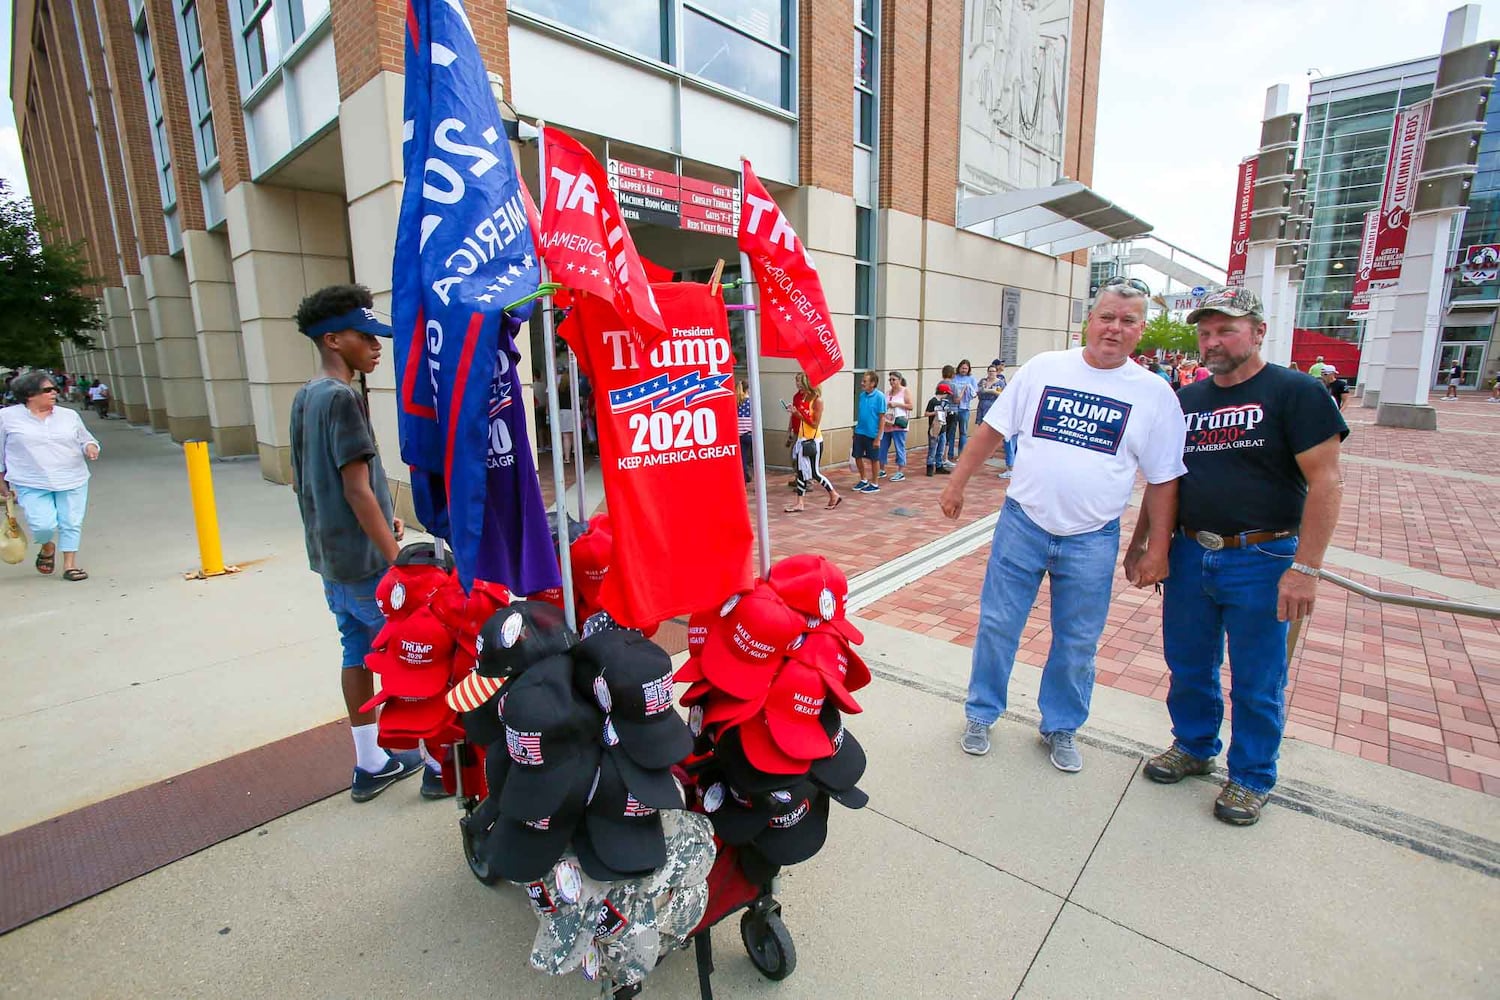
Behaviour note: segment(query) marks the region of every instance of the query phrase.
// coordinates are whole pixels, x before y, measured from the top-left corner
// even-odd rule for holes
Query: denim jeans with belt
[[[1261,794],[1274,788],[1285,717],[1284,695],[1288,676],[1286,645],[1289,624],[1277,620],[1278,584],[1297,550],[1296,536],[1241,548],[1211,551],[1179,532],[1173,539],[1170,552],[1170,574],[1164,585],[1163,616],[1164,655],[1171,675],[1167,702],[1177,746],[1200,759],[1216,756],[1223,747],[1219,735],[1225,710],[1220,678],[1227,636],[1231,675],[1232,736],[1228,758],[1229,779]]]
[[[1042,733],[1077,730],[1087,719],[1093,687],[1097,644],[1106,622],[1121,535],[1118,518],[1096,530],[1069,536],[1051,535],[1030,519],[1015,500],[1007,498],[995,530],[981,596],[980,617],[965,711],[968,720],[991,726],[1006,710],[1008,685],[1023,628],[1035,602],[1044,573],[1049,577],[1052,639],[1041,682],[1038,700]]]

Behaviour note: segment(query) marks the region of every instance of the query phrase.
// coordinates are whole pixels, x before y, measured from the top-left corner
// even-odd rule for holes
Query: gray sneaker
[[[1082,758],[1076,744],[1074,731],[1056,731],[1043,736],[1043,740],[1050,748],[1050,760],[1054,767],[1065,772],[1072,773],[1080,771],[1082,767]]]
[[[964,752],[977,756],[986,755],[990,749],[989,726],[972,720],[967,720],[961,743]]]

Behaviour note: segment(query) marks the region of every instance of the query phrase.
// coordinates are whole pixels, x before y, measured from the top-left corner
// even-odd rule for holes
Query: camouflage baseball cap
[[[1261,299],[1254,293],[1243,287],[1228,287],[1211,292],[1205,296],[1197,308],[1188,314],[1186,323],[1195,324],[1207,313],[1218,312],[1231,317],[1253,316],[1257,318],[1264,318],[1265,312]]]

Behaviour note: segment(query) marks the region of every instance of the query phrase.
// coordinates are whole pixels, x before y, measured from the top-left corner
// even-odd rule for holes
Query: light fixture
[[[1337,270],[1343,269],[1345,265],[1342,261],[1335,261],[1332,265],[1332,269]]]

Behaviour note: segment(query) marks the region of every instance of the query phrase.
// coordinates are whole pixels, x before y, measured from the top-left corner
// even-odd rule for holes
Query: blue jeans
[[[964,409],[960,409],[951,416],[947,432],[949,437],[948,444],[948,460],[953,463],[966,444],[968,435],[968,423],[970,411]]]
[[[70,490],[53,491],[14,484],[13,489],[33,540],[39,547],[55,540],[57,550],[77,553],[81,539],[81,530],[87,503],[88,481],[81,485]]]
[[[981,596],[980,617],[965,711],[967,719],[991,726],[1006,710],[1008,685],[1023,628],[1035,601],[1044,573],[1050,578],[1052,640],[1040,685],[1041,733],[1077,730],[1087,719],[1094,681],[1097,644],[1105,625],[1121,537],[1118,518],[1094,531],[1070,536],[1051,535],[1030,519],[1015,500],[1007,498],[995,530]]]
[[[1279,579],[1292,563],[1297,544],[1295,536],[1245,548],[1210,551],[1179,533],[1172,539],[1169,576],[1164,585],[1163,616],[1164,653],[1171,677],[1167,703],[1176,744],[1194,757],[1213,758],[1223,749],[1219,734],[1225,711],[1220,679],[1227,635],[1232,684],[1232,736],[1228,759],[1229,779],[1261,794],[1274,788],[1285,716],[1284,695],[1288,677],[1286,645],[1289,624],[1276,620]]]
[[[945,453],[951,445],[953,430],[950,422],[930,438],[926,459],[926,466],[935,468],[942,465]]]
[[[907,460],[906,444],[907,428],[886,430],[881,436],[879,465],[883,470],[886,466],[891,447],[894,443],[896,457],[896,463],[898,470],[904,470]]]
[[[371,650],[372,641],[386,622],[375,600],[375,590],[384,573],[378,573],[364,580],[352,583],[342,583],[323,578],[325,598],[337,624],[341,637],[344,669],[364,668],[365,658]]]
[[[1014,469],[1017,451],[1017,445],[1014,436],[1004,440],[1004,454],[1006,465],[1008,470]]]

